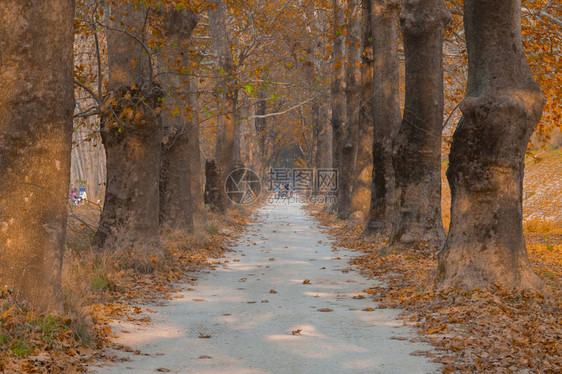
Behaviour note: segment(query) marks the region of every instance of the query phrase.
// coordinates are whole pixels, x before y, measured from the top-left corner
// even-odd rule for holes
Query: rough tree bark
[[[72,120],[74,107],[73,84],[73,28],[74,0],[41,1],[32,5],[27,1],[20,0],[0,3],[0,233],[0,284],[13,290],[17,299],[44,313],[62,312],[61,270],[65,239],[70,171],[70,161],[72,138]]]
[[[373,161],[371,201],[365,232],[366,235],[386,235],[390,233],[394,216],[395,184],[394,168],[392,164],[392,143],[400,125],[401,117],[399,89],[398,40],[398,29],[397,24],[401,0],[372,0],[371,9],[373,60],[373,77],[374,88],[372,110],[374,126],[374,133],[372,149]]]
[[[101,134],[106,153],[107,183],[106,196],[98,231],[93,241],[101,248],[125,247],[139,244],[148,247],[159,245],[159,181],[161,161],[161,125],[159,116],[153,111],[158,107],[159,90],[154,85],[152,79],[152,67],[142,43],[147,10],[143,5],[127,4],[110,8],[110,23],[107,32],[107,41],[109,72],[108,90],[109,96],[102,118],[102,127]]]
[[[340,162],[340,185],[338,191],[338,217],[341,219],[348,219],[351,212],[351,198],[355,174],[355,168],[357,152],[360,111],[360,92],[361,70],[360,66],[361,58],[361,13],[360,0],[347,0],[348,28],[347,26],[346,49],[347,62],[346,75],[346,107],[347,119],[344,132],[344,140]]]
[[[218,180],[219,186],[208,187],[219,192],[218,199],[211,205],[211,209],[224,213],[228,206],[228,199],[223,184],[227,176],[235,167],[238,161],[235,156],[237,150],[235,146],[236,136],[239,132],[237,128],[238,124],[236,113],[238,98],[238,89],[235,74],[235,69],[227,27],[228,13],[224,0],[211,0],[215,7],[208,10],[209,22],[213,45],[216,57],[216,64],[218,79],[216,93],[220,100],[219,107],[220,125],[217,129],[216,144],[216,165],[221,176]]]
[[[197,23],[196,14],[190,10],[182,10],[170,9],[163,14],[166,45],[161,60],[161,75],[160,82],[167,94],[162,113],[163,136],[164,140],[162,147],[162,162],[160,186],[160,211],[161,223],[173,228],[185,230],[191,232],[194,227],[195,199],[191,186],[193,177],[199,174],[199,170],[192,170],[194,156],[190,152],[193,148],[190,143],[194,142],[193,133],[190,129],[194,124],[194,108],[191,108],[189,97],[191,95],[189,77],[180,75],[189,62],[186,45]]]
[[[468,77],[467,96],[460,105],[463,116],[454,135],[447,175],[452,191],[451,224],[446,244],[440,254],[438,275],[441,286],[463,287],[470,289],[498,284],[508,288],[540,288],[540,280],[532,271],[527,255],[522,226],[522,193],[525,150],[531,135],[540,119],[544,102],[540,87],[535,81],[527,63],[522,43],[521,22],[521,5],[519,0],[465,0],[464,17],[468,54]]]
[[[338,176],[338,188],[341,188],[341,182],[339,179],[339,175],[341,168],[341,156],[343,148],[344,138],[344,128],[346,115],[345,98],[345,81],[344,58],[344,22],[343,24],[345,5],[345,0],[333,0],[334,32],[334,42],[332,58],[333,70],[333,81],[331,89],[332,111],[331,126],[332,124],[332,167],[337,170]],[[335,211],[337,204],[334,204],[331,208]]]
[[[400,14],[401,26],[404,42],[406,64],[406,95],[403,120],[394,143],[393,160],[396,182],[396,192],[395,217],[390,242],[411,245],[424,243],[438,247],[442,246],[445,238],[441,213],[441,138],[443,118],[443,61],[442,52],[444,28],[450,19],[450,15],[441,0],[407,0]]]
[[[362,38],[360,104],[360,112],[357,156],[355,168],[356,170],[351,201],[351,212],[349,221],[349,225],[363,225],[366,221],[371,198],[372,170],[373,166],[372,157],[373,131],[373,117],[372,113],[373,105],[373,59],[372,36],[371,9],[371,0],[362,0]]]

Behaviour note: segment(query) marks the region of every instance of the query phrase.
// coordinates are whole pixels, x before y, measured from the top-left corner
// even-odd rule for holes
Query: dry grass
[[[526,234],[540,234],[545,235],[558,234],[562,234],[562,223],[553,220],[549,220],[542,218],[536,217],[524,219],[523,224],[523,229]]]

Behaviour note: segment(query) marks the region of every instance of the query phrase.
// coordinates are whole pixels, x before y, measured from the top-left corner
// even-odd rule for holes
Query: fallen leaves
[[[291,331],[291,334],[294,335],[300,335],[300,334],[302,331],[302,329],[299,329]]]
[[[158,270],[145,272],[135,270],[135,254],[124,248],[107,254],[91,253],[82,247],[76,253],[69,244],[64,260],[64,273],[63,277],[65,292],[72,292],[68,301],[82,305],[79,310],[73,310],[74,316],[40,316],[15,303],[9,293],[0,288],[0,373],[71,373],[85,372],[87,367],[94,359],[121,360],[111,353],[105,353],[101,350],[106,346],[136,354],[143,354],[139,351],[119,345],[111,340],[115,335],[110,326],[113,320],[125,321],[130,319],[133,324],[146,324],[152,319],[143,313],[156,313],[152,310],[129,305],[153,303],[161,307],[168,305],[160,298],[171,300],[178,297],[177,283],[182,282],[189,283],[196,280],[190,272],[214,267],[209,259],[222,257],[227,247],[233,245],[238,235],[250,221],[249,217],[237,213],[224,217],[209,213],[211,219],[220,226],[220,234],[206,236],[203,241],[192,235],[172,231],[162,238],[167,251],[167,256],[149,254],[141,265]],[[169,372],[166,368],[161,368],[156,371]],[[81,213],[74,210],[73,214],[77,215]],[[77,296],[83,299],[75,300]]]
[[[433,352],[417,351],[413,354],[429,357],[442,364],[444,373],[499,372],[559,373],[562,358],[562,235],[551,233],[557,231],[550,228],[550,235],[527,234],[527,248],[533,268],[543,279],[546,289],[542,292],[515,291],[498,289],[466,291],[460,290],[433,290],[432,273],[436,267],[437,252],[423,247],[396,251],[387,251],[384,255],[375,256],[383,247],[382,240],[363,240],[361,228],[349,229],[329,215],[312,212],[329,230],[337,245],[366,253],[352,260],[366,276],[382,278],[386,285],[373,287],[364,292],[379,306],[362,309],[371,312],[376,308],[401,308],[404,312],[402,318],[405,324],[413,324],[418,330],[420,337],[411,340],[430,342],[440,354],[434,356]],[[393,337],[398,340],[406,340],[409,338]]]
[[[211,335],[208,335],[200,332],[199,334],[199,338],[202,339],[207,339],[211,338]]]
[[[277,294],[278,292],[276,290],[272,289],[270,289],[269,293],[272,294]]]
[[[311,282],[311,280],[309,279],[305,279],[302,283],[306,285],[306,284],[310,284]]]
[[[330,308],[320,308],[316,310],[319,312],[331,312],[334,310]]]

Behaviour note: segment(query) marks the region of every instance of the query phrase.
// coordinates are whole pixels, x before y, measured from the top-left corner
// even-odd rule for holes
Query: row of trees
[[[525,148],[542,112],[543,98],[526,61],[523,47],[520,0],[465,1],[463,15],[460,1],[372,0],[231,1],[227,0],[136,1],[127,0],[58,0],[30,6],[15,0],[12,8],[0,13],[1,80],[0,169],[0,281],[23,300],[44,311],[62,310],[61,274],[73,125],[91,132],[91,139],[101,136],[106,157],[106,190],[100,222],[93,243],[101,251],[140,246],[158,251],[163,226],[190,232],[205,222],[203,189],[211,208],[225,214],[229,205],[223,186],[226,175],[242,164],[264,174],[270,166],[333,167],[340,171],[340,186],[334,211],[353,225],[365,225],[365,234],[388,236],[398,245],[428,244],[442,248],[438,278],[444,286],[478,287],[497,282],[510,287],[537,287],[538,279],[529,268],[522,229],[521,194]],[[454,90],[444,90],[444,54],[456,52],[455,74],[468,72],[467,97],[458,104],[462,115],[452,141],[448,176],[453,198],[450,232],[446,240],[441,217],[441,172],[444,105],[459,99],[459,83]],[[537,9],[556,20],[542,3]],[[529,14],[540,19],[548,17],[537,11]],[[445,93],[454,99],[444,103]],[[203,179],[203,160],[208,174]]]
[[[304,27],[319,16],[310,2],[276,8],[276,4],[264,1],[228,2],[222,0],[192,1],[62,0],[54,3],[41,2],[35,5],[13,2],[13,8],[2,12],[3,27],[1,73],[2,79],[2,123],[0,128],[1,218],[0,261],[2,286],[11,289],[19,299],[42,311],[62,312],[61,269],[64,249],[73,125],[91,132],[90,141],[101,135],[105,156],[106,181],[103,208],[93,244],[100,251],[141,246],[158,252],[162,226],[191,232],[205,221],[201,165],[200,124],[213,123],[201,131],[214,133],[203,141],[214,143],[208,159],[213,158],[218,172],[218,186],[209,186],[219,194],[211,208],[224,213],[228,205],[222,184],[226,175],[236,166],[245,161],[241,143],[247,135],[241,124],[253,121],[259,153],[268,154],[272,143],[282,148],[282,142],[269,136],[268,120],[299,109],[312,99],[303,98],[296,106],[284,95],[301,82],[296,71],[306,70],[311,77],[311,41],[295,30],[311,35],[319,31]],[[276,27],[281,18],[290,19],[295,29],[277,32]],[[311,78],[306,91],[314,92],[319,82]],[[255,167],[264,171],[266,163],[254,157]],[[262,55],[277,61],[277,66],[269,67],[270,61],[262,61]],[[18,31],[8,38],[11,29]]]
[[[522,227],[522,191],[524,159],[528,143],[540,119],[545,101],[526,60],[521,29],[522,4],[518,1],[465,1],[463,18],[468,62],[468,79],[466,97],[458,104],[462,115],[453,136],[447,174],[452,194],[451,225],[446,238],[442,222],[441,195],[442,135],[444,118],[443,49],[445,32],[452,20],[451,13],[442,0],[412,0],[398,1],[376,0],[362,2],[363,18],[356,15],[359,2],[333,1],[334,19],[339,19],[340,13],[347,12],[348,18],[345,40],[345,57],[341,57],[341,44],[335,43],[333,64],[332,113],[335,165],[340,169],[341,181],[336,210],[340,218],[366,224],[365,234],[389,236],[392,245],[428,245],[441,248],[438,280],[443,286],[482,287],[497,283],[509,287],[535,288],[540,284],[528,261]],[[402,36],[405,64],[405,98],[402,115],[400,106],[398,22]],[[356,42],[360,33],[358,25],[363,27],[363,43]],[[369,147],[373,151],[370,161],[364,150]],[[372,176],[365,172],[372,162]],[[363,201],[370,192],[370,206]],[[373,129],[373,136],[367,136],[369,127]],[[362,46],[362,62],[357,51]],[[347,58],[347,66],[337,62]],[[356,66],[361,66],[362,72],[358,75]],[[360,106],[357,98],[360,94],[363,99]],[[370,191],[363,187],[370,184]]]

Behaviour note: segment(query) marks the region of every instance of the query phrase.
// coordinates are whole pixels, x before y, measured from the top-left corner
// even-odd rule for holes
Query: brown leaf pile
[[[350,229],[330,215],[324,214],[317,208],[308,208],[326,227],[337,245],[366,253],[352,260],[367,276],[382,278],[386,285],[374,287],[366,290],[378,304],[378,308],[400,308],[404,310],[402,318],[405,324],[415,324],[420,335],[418,339],[430,342],[439,353],[436,358],[434,354],[426,352],[426,355],[443,364],[443,372],[473,373],[477,372],[528,373],[562,373],[562,248],[560,238],[550,237],[548,247],[542,237],[529,245],[529,254],[534,269],[542,278],[545,284],[543,292],[517,292],[505,290],[497,287],[491,290],[479,289],[471,291],[457,290],[437,291],[433,286],[434,273],[437,262],[437,251],[424,248],[385,252],[385,243],[381,240],[361,239],[362,228]]]

